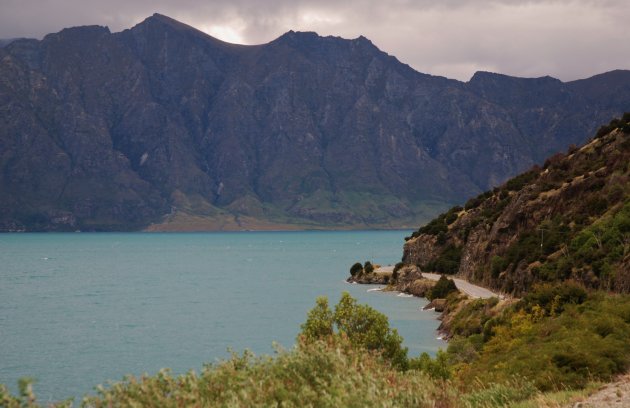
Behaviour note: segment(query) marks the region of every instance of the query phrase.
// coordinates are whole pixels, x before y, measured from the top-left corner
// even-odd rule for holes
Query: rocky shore
[[[373,284],[388,285],[382,290],[387,291],[395,291],[408,294],[419,297],[429,298],[429,291],[436,286],[437,281],[423,277],[419,267],[412,265],[406,265],[398,268],[389,266],[381,267],[377,265],[371,273],[357,273],[346,280],[351,283],[364,284]],[[450,337],[448,326],[443,323],[449,320],[445,313],[448,311],[448,301],[444,298],[434,298],[422,309],[427,310],[432,309],[443,314],[438,319],[443,322],[437,330],[444,339]]]
[[[354,273],[346,280],[351,283],[364,284],[373,284],[386,285],[383,291],[395,291],[429,299],[430,303],[425,306],[423,310],[434,310],[442,314],[438,318],[441,322],[438,331],[443,339],[447,339],[452,336],[451,327],[455,317],[459,311],[468,304],[477,300],[476,296],[472,296],[461,290],[452,291],[447,295],[438,297],[432,296],[432,291],[438,283],[436,279],[437,275],[429,273],[423,274],[418,266],[399,264],[395,266],[376,266],[360,269],[356,265]],[[497,302],[500,309],[511,301],[502,300]]]
[[[406,265],[399,268],[389,266],[381,267],[377,265],[372,272],[366,273],[359,273],[350,277],[346,280],[351,283],[366,284],[375,284],[388,285],[384,290],[401,292],[420,297],[426,297],[428,291],[435,286],[436,282],[432,280],[424,278],[419,268],[414,265]]]

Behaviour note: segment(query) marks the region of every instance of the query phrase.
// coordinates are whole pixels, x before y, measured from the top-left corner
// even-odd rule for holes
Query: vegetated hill
[[[422,270],[458,274],[468,279],[508,293],[521,294],[535,283],[571,280],[579,281],[587,287],[626,293],[630,291],[630,113],[626,113],[621,120],[615,120],[600,129],[592,140],[580,148],[572,147],[567,154],[557,154],[548,159],[542,168],[536,166],[496,188],[468,201],[464,207],[454,207],[418,230],[405,242],[403,259],[405,263],[419,265]]]
[[[169,18],[157,14],[128,30],[112,34],[106,27],[92,26],[69,28],[38,40],[17,39],[0,50],[0,230],[131,230],[157,223],[156,229],[184,229],[261,228],[281,225],[372,226],[383,227],[415,225],[449,206],[497,184],[572,143],[581,143],[598,125],[623,111],[630,97],[630,71],[618,71],[567,84],[552,78],[524,79],[479,72],[467,83],[421,74],[383,52],[364,37],[351,40],[290,31],[266,45],[246,46],[225,43]]]

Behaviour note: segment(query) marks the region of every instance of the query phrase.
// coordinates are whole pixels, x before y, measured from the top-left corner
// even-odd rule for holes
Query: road
[[[462,279],[452,278],[455,283],[456,287],[462,292],[473,298],[486,298],[497,297],[501,298],[502,296],[487,289],[470,283]],[[428,279],[438,281],[441,275],[432,273],[428,273],[422,272],[422,276]]]
[[[503,296],[490,290],[470,283],[465,280],[457,278],[452,278],[455,283],[456,287],[462,292],[473,298],[480,298],[484,299],[487,298],[496,297],[503,298]],[[436,281],[440,278],[441,274],[428,273],[422,272],[422,276],[428,279]],[[377,273],[392,273],[394,266],[383,266],[374,271]]]

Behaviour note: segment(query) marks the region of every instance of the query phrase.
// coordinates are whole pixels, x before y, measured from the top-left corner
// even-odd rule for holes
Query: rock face
[[[439,210],[498,183],[572,143],[580,143],[600,123],[630,106],[630,71],[618,71],[566,84],[552,78],[522,79],[481,72],[465,83],[419,73],[376,48],[366,37],[349,40],[292,31],[265,45],[244,46],[225,43],[169,18],[157,14],[128,30],[113,34],[105,27],[90,26],[66,29],[38,40],[18,39],[0,49],[0,230],[138,229],[152,223],[189,216],[213,219],[229,216],[239,219],[336,226],[395,226],[417,224]]]
[[[458,274],[466,279],[504,292],[518,295],[524,292],[534,283],[576,280],[588,287],[630,293],[630,114],[625,114],[623,119],[602,128],[598,135],[583,147],[571,149],[568,154],[558,154],[548,159],[543,168],[535,167],[496,188],[468,201],[464,207],[455,207],[423,227],[409,238],[404,246],[403,263],[420,266],[423,271],[433,270]]]

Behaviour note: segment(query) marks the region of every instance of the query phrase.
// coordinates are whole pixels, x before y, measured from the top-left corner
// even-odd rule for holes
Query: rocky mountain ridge
[[[441,210],[502,181],[572,143],[580,143],[597,125],[630,107],[630,71],[616,71],[581,81],[564,83],[551,78],[524,79],[479,72],[467,83],[419,73],[383,52],[363,37],[351,40],[290,31],[268,44],[245,46],[226,43],[158,13],[132,28],[115,34],[100,26],[73,27],[47,36],[42,40],[17,39],[0,49],[0,230],[101,230],[168,229],[210,229],[399,227],[418,224]]]

